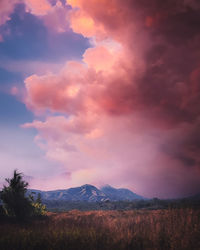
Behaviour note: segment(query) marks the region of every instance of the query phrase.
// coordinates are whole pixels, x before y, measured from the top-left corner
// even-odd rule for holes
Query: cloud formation
[[[15,7],[19,4],[24,4],[26,12],[31,13],[31,14],[36,16],[41,19],[49,30],[52,31],[60,33],[64,32],[68,30],[69,30],[68,16],[69,8],[67,6],[66,2],[63,2],[63,3],[59,0],[56,1],[54,5],[49,2],[51,1],[45,0],[36,1],[34,0],[1,0],[0,3],[0,26],[4,25],[11,17],[15,10]],[[0,34],[0,42],[3,41],[3,36],[4,35]]]
[[[200,188],[200,139],[198,135],[200,122],[199,118],[200,110],[200,56],[199,52],[200,36],[199,28],[200,24],[200,3],[194,0],[176,1],[144,0],[140,1],[132,0],[125,1],[119,0],[110,1],[102,0],[67,0],[73,8],[70,12],[70,24],[73,31],[91,39],[91,47],[85,51],[82,62],[68,61],[57,74],[33,75],[24,80],[27,93],[25,101],[27,107],[35,113],[46,117],[45,121],[37,120],[22,126],[36,128],[39,134],[36,138],[37,143],[45,150],[48,158],[63,164],[64,168],[71,172],[71,183],[75,185],[88,182],[96,184],[102,184],[109,183],[115,185],[128,187],[139,193],[147,196],[174,197],[196,193]]]

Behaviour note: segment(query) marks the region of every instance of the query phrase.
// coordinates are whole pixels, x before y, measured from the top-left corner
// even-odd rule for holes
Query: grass
[[[0,225],[0,250],[22,250],[37,249],[60,250],[64,249],[69,250],[74,249],[78,250],[84,249],[91,250],[100,249],[98,250],[137,249],[148,249],[159,250],[172,249],[177,250],[182,249],[186,250],[200,249],[200,209],[165,209],[161,210],[143,210],[121,211],[92,211],[82,212],[76,210],[64,213],[49,213],[46,219],[40,220],[36,220],[29,224],[22,224],[3,222]]]

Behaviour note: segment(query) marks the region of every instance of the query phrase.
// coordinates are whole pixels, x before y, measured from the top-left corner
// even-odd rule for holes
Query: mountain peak
[[[98,189],[94,186],[89,184],[85,184],[79,187],[84,188],[89,188]]]

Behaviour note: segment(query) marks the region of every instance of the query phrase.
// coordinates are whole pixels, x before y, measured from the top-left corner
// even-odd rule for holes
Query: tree
[[[23,178],[22,173],[18,173],[17,170],[14,170],[13,178],[9,179],[5,179],[8,184],[8,186],[4,186],[1,192],[0,197],[3,202],[3,207],[7,216],[15,217],[18,219],[23,219],[27,217],[32,216],[34,213],[34,207],[33,207],[31,199],[27,196],[26,195],[28,184],[28,183],[23,180]]]

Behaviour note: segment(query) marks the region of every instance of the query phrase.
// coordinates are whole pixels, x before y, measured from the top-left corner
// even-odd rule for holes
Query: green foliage
[[[28,183],[23,180],[23,178],[22,174],[17,172],[17,170],[15,170],[12,178],[10,179],[6,179],[8,186],[4,186],[3,189],[0,194],[0,199],[2,200],[5,213],[8,217],[14,217],[20,220],[22,220],[28,217],[42,215],[45,213],[45,206],[41,204],[41,200],[40,196],[35,202],[31,197],[26,195],[27,191]]]
[[[34,215],[37,216],[42,216],[46,215],[46,205],[42,204],[41,198],[41,194],[39,193],[36,200],[34,200],[33,196],[30,196],[32,201],[32,205],[34,209]]]

